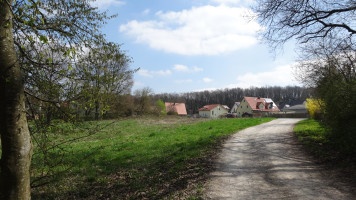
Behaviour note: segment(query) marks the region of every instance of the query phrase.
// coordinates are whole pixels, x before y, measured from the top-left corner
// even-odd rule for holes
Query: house
[[[241,102],[235,102],[231,110],[230,109],[230,113],[236,114],[237,108],[239,107],[240,103]]]
[[[268,116],[269,113],[274,112],[278,112],[280,111],[276,104],[274,103],[272,99],[268,98],[252,97],[244,97],[236,111],[236,115],[239,117],[248,116]]]
[[[307,109],[306,108],[306,102],[305,100],[302,104],[298,104],[291,106],[287,104],[285,105],[283,109],[282,110],[281,108],[282,112],[289,113],[306,113],[304,114],[308,113]]]
[[[167,113],[170,112],[175,112],[179,115],[184,116],[188,115],[187,114],[185,103],[177,103],[165,102],[165,105]]]
[[[203,107],[199,109],[199,115],[200,117],[211,118],[217,118],[221,116],[222,115],[226,115],[228,113],[228,109],[223,106],[219,104],[214,104],[212,105],[206,105]]]
[[[284,110],[283,109],[297,105],[304,104],[305,100],[298,100],[290,99],[288,100],[287,100],[282,103],[278,106],[280,110]]]

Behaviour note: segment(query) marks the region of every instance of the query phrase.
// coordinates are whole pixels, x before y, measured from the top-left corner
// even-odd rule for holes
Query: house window
[[[214,111],[212,111],[212,115],[214,115]]]

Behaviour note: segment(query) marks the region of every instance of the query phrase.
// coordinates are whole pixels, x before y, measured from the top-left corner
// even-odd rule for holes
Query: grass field
[[[44,145],[35,147],[32,165],[33,185],[39,186],[33,188],[33,199],[149,199],[176,198],[187,186],[196,184],[211,168],[212,156],[223,138],[244,128],[271,121],[271,118],[242,119],[230,119],[208,120],[172,117],[168,118],[147,118],[116,120],[110,120],[95,122],[87,122],[74,126],[61,122],[50,130],[50,134],[45,137],[38,137],[37,140],[49,140]],[[53,145],[59,148],[50,149]]]
[[[319,161],[334,166],[332,167],[350,168],[354,175],[356,176],[356,161],[354,153],[350,153],[350,146],[356,146],[352,142],[354,141],[345,141],[341,142],[331,134],[331,129],[326,126],[322,123],[318,121],[312,119],[308,119],[299,122],[296,126],[294,130],[299,140],[305,144],[309,150]]]
[[[327,136],[329,129],[324,125],[320,122],[312,119],[309,119],[301,121],[295,126],[294,131],[300,141],[304,143],[312,153],[316,155],[319,158],[325,159],[329,156],[327,151],[325,151],[325,146],[329,145],[329,141]]]

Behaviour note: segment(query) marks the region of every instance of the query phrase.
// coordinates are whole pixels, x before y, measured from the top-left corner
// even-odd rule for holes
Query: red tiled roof
[[[266,102],[265,101],[266,98],[250,97],[244,97],[244,98],[252,109],[253,110],[263,111],[267,111],[272,112],[270,111],[276,112],[280,111],[277,106],[274,106],[273,109],[268,109],[270,103]],[[262,103],[264,105],[264,109],[259,109],[258,105],[259,106]]]
[[[200,111],[209,111],[216,107],[220,105],[221,104],[213,104],[211,105],[206,105],[203,107],[198,110]]]
[[[215,104],[211,104],[213,105],[206,105],[198,110],[201,111],[209,111],[220,105],[221,107],[227,110],[229,110],[223,106],[225,105]]]
[[[172,108],[175,113],[176,111],[178,115],[187,115],[187,113],[185,103],[177,103],[165,102],[166,111],[169,112],[167,111],[172,111]]]

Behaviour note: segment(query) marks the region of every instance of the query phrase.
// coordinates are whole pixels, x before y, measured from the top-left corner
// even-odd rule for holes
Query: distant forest
[[[245,89],[239,88],[228,89],[209,91],[191,92],[179,94],[175,93],[168,93],[156,94],[152,96],[153,100],[155,101],[159,99],[163,100],[164,102],[168,102],[185,103],[187,110],[188,114],[193,114],[198,113],[198,109],[205,105],[212,104],[219,104],[226,105],[232,108],[234,102],[238,102],[242,100],[244,96],[261,97],[270,98],[278,105],[284,105],[285,103],[289,104],[295,102],[302,102],[306,100],[306,98],[310,97],[312,93],[312,89],[296,86],[288,86],[286,87],[274,86],[272,87],[253,87]]]

